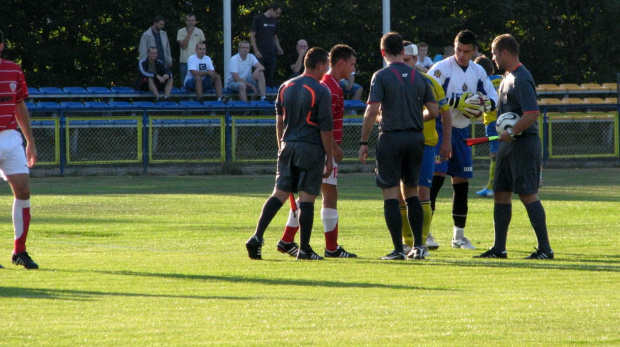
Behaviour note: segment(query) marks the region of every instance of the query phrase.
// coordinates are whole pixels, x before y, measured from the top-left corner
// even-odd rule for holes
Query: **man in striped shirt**
[[[5,46],[3,33],[0,30],[0,176],[9,183],[14,195],[14,201],[12,213],[14,228],[14,250],[12,256],[12,264],[21,265],[28,269],[38,269],[38,265],[33,261],[26,251],[25,245],[30,221],[30,203],[29,170],[37,161],[37,153],[30,125],[29,115],[24,100],[29,96],[24,75],[19,65],[11,61],[1,59],[1,55]],[[26,149],[24,153],[22,136],[17,130],[18,124],[27,142]]]

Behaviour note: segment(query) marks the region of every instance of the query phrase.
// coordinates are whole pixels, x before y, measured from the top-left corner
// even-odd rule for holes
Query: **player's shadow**
[[[48,299],[78,301],[92,301],[99,297],[109,296],[110,297],[128,297],[151,298],[164,298],[187,299],[214,300],[256,300],[256,297],[226,296],[190,295],[147,294],[143,293],[111,292],[75,290],[65,289],[37,288],[12,287],[0,286],[0,298],[14,298],[37,299]]]
[[[541,270],[563,270],[582,271],[605,272],[620,272],[620,266],[607,264],[618,264],[618,260],[580,260],[567,263],[562,260],[531,260],[515,261],[508,259],[491,259],[469,260],[459,260],[435,259],[425,264],[435,266],[443,266],[447,265],[451,266],[470,267],[510,268],[523,268]]]
[[[72,271],[66,270],[69,272],[93,272],[108,275],[115,275],[134,276],[164,278],[169,279],[192,280],[205,282],[209,281],[237,283],[253,283],[265,285],[278,285],[319,287],[340,288],[368,288],[416,290],[443,291],[459,291],[459,289],[442,287],[426,287],[410,285],[358,282],[347,282],[320,280],[296,279],[288,279],[265,277],[252,278],[244,277],[216,275],[179,274],[171,273],[156,273],[123,271],[98,271],[76,270]],[[53,270],[56,271],[64,271],[62,270]]]

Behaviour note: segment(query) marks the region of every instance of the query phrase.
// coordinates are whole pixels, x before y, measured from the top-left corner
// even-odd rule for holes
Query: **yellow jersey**
[[[434,96],[437,101],[440,114],[450,109],[450,107],[446,98],[445,93],[442,86],[433,78],[426,74],[418,71],[420,73],[431,83],[431,87]],[[436,129],[436,121],[437,120],[434,119],[424,122],[424,127],[423,132],[425,139],[424,145],[434,146],[438,144],[438,135]]]
[[[496,106],[496,110],[487,112],[484,113],[484,119],[483,117],[484,124],[485,126],[497,120],[497,108]],[[497,90],[501,82],[502,78],[500,75],[490,75],[489,78],[491,81],[496,90]]]

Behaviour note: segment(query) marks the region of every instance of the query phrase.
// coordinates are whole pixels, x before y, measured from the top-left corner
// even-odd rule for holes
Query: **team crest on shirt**
[[[438,68],[436,71],[435,69],[434,76],[434,77],[439,78],[441,78],[441,74],[442,74],[440,70]]]
[[[17,83],[13,82],[11,83],[10,84],[10,88],[12,92],[15,92],[17,88]]]
[[[462,87],[462,91],[465,92],[467,92],[468,88],[467,84],[465,82]]]

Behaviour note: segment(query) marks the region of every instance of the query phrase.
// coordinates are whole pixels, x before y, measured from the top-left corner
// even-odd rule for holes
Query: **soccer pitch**
[[[249,260],[244,244],[254,230],[262,205],[273,189],[273,176],[90,177],[32,178],[32,221],[27,249],[41,269],[28,271],[9,262],[12,245],[11,211],[12,199],[7,185],[2,185],[0,263],[6,267],[0,273],[0,345],[101,346],[205,345],[264,346],[282,345],[375,346],[419,345],[431,346],[478,345],[620,345],[620,233],[620,175],[617,169],[546,170],[540,196],[546,209],[550,240],[557,259],[549,261],[521,260],[535,250],[536,240],[522,203],[513,199],[513,217],[508,239],[508,260],[471,259],[493,244],[492,199],[476,197],[474,193],[486,183],[486,172],[478,171],[470,186],[469,211],[466,233],[478,250],[451,249],[452,223],[449,183],[441,191],[431,231],[441,246],[428,260],[399,262],[378,260],[392,249],[384,219],[381,195],[371,174],[341,174],[339,179],[340,243],[361,258],[300,262],[275,250],[287,217],[286,204],[267,230],[262,262]],[[318,199],[311,245],[321,255],[324,244]]]

